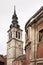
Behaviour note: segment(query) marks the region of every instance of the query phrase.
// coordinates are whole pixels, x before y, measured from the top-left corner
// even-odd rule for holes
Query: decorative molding
[[[23,43],[24,42],[19,39],[13,38],[11,39],[7,42],[7,43],[11,42],[13,39]]]
[[[27,48],[31,48],[30,47],[31,42],[30,42],[26,45],[25,46],[25,52]]]
[[[32,17],[28,20],[25,26],[25,30],[27,29],[28,25],[32,26],[30,24],[30,20],[32,23],[36,21],[43,17],[43,5]],[[41,16],[40,17],[40,15],[41,15]],[[34,21],[34,20],[35,20],[35,21]]]

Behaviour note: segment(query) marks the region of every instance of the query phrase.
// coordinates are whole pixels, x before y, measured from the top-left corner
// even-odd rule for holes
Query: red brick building
[[[19,45],[18,41],[17,41],[18,39],[17,40],[15,39],[17,37],[17,34],[16,34],[16,37],[14,38],[12,37],[12,34],[11,34],[11,38],[13,38],[10,40],[15,39],[17,44],[15,44],[15,45],[13,44],[11,48],[9,48],[10,46],[8,45],[8,51],[9,51],[8,53],[7,59],[3,61],[5,64],[4,65],[6,65],[7,64],[7,65],[43,65],[43,6],[28,21],[25,26],[26,35],[25,35],[25,52],[27,53],[24,55],[21,53],[21,56],[20,54],[19,51],[21,52],[23,52],[22,45]],[[17,19],[15,19],[15,17],[13,17],[14,19],[13,19],[13,25],[10,26],[11,29],[10,30],[12,29],[12,27],[15,27],[15,24],[16,24],[16,26],[18,26],[18,23],[16,23],[17,22]],[[18,32],[18,30],[20,28],[16,27],[16,28],[18,28],[17,31],[15,33],[17,33]],[[15,48],[15,50],[14,50],[13,45],[14,45]],[[14,20],[16,20],[14,25]],[[15,42],[11,42],[11,44]],[[20,49],[22,49],[21,51]],[[13,55],[11,55],[13,53]],[[8,61],[7,63],[6,61]],[[10,32],[11,33],[11,31]],[[12,50],[11,49],[12,48]],[[19,48],[19,50],[18,49]],[[9,50],[10,49],[10,51]],[[16,51],[14,52],[14,51]],[[16,56],[18,56],[16,57]],[[15,16],[15,15],[14,15]],[[14,30],[15,30],[15,29]],[[13,32],[13,31],[12,31]],[[10,36],[9,36],[10,37]],[[20,41],[20,40],[19,41]],[[10,43],[9,43],[10,44]],[[21,44],[21,43],[20,43]],[[9,52],[10,52],[10,53]],[[12,52],[12,53],[11,52]],[[13,52],[14,52],[14,53]],[[15,52],[16,52],[16,53]],[[15,53],[15,54],[14,53]],[[19,53],[19,54],[18,54]],[[9,58],[10,57],[10,58]],[[13,62],[12,61],[13,61]],[[7,64],[8,63],[8,64]]]
[[[7,61],[6,57],[5,57],[2,55],[0,55],[0,65],[7,65]]]
[[[21,55],[23,56],[20,56],[13,61],[13,65],[26,65],[26,59],[25,55]]]
[[[26,59],[27,65],[43,65],[43,5],[33,16],[29,19],[25,26],[26,36],[25,34],[26,39],[25,44],[26,42],[25,47],[26,55]]]

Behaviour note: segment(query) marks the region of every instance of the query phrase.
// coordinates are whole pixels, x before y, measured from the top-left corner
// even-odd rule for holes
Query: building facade
[[[17,17],[15,9],[14,8],[14,13],[12,17],[12,24],[10,25],[10,29],[6,32],[8,32],[8,36],[7,49],[7,65],[43,65],[43,5],[33,16],[29,19],[25,26],[25,33],[26,31],[25,38],[25,51],[26,53],[27,54],[23,55],[23,47],[22,34],[22,30],[20,29],[20,25],[18,23],[18,17]]]
[[[13,61],[13,65],[26,65],[26,57],[27,56],[23,55],[21,56],[20,56]]]
[[[7,65],[7,58],[2,55],[0,55],[0,65]]]
[[[20,25],[18,23],[18,17],[17,17],[15,9],[14,8],[14,13],[12,17],[12,24],[10,25],[10,29],[6,32],[8,32],[8,36],[7,49],[7,65],[12,65],[12,61],[16,59],[18,56],[23,55],[23,47],[22,34],[22,30],[20,29]]]
[[[25,26],[25,32],[26,30],[25,38],[26,42],[25,40],[25,45],[26,57],[27,65],[43,65],[43,5],[33,16],[29,19]]]

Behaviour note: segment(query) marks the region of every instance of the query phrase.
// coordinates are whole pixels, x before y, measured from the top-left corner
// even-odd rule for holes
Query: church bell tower
[[[22,34],[22,30],[20,29],[20,25],[18,23],[18,16],[17,18],[15,7],[14,8],[14,13],[12,17],[12,24],[10,25],[10,29],[6,32],[8,32],[8,36],[7,49],[7,65],[12,65],[12,61],[15,60],[18,56],[23,55],[23,47]]]

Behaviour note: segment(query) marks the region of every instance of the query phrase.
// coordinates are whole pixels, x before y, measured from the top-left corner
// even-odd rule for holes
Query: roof
[[[12,17],[12,25],[11,23],[10,28],[15,27],[19,29],[20,27],[20,25],[18,23],[18,19],[15,8],[14,6],[14,13]]]
[[[37,16],[42,10],[43,12],[43,6],[41,6],[41,8],[30,18],[27,22],[25,26],[25,30],[26,30],[27,25],[30,21],[31,20]]]
[[[24,55],[22,55],[18,57],[13,61],[20,60],[26,60],[26,56]]]
[[[0,57],[4,58],[3,54],[2,56],[1,54]]]
[[[3,55],[0,55],[0,62],[4,62],[5,60]]]

